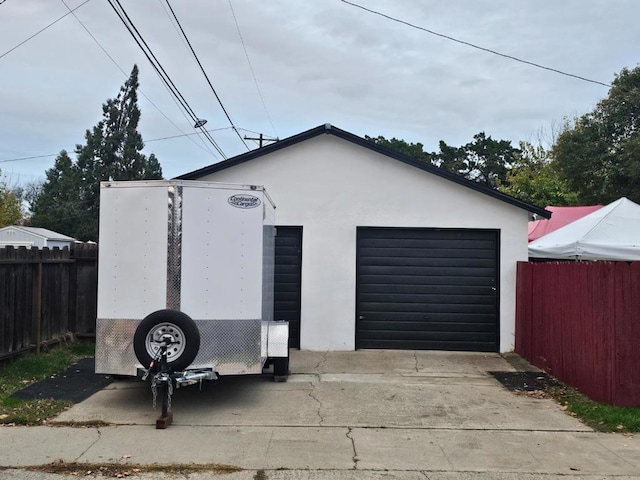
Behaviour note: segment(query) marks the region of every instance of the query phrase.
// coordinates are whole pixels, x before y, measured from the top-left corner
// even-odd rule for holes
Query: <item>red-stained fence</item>
[[[516,339],[516,352],[537,366],[596,401],[621,406],[640,406],[640,262],[562,262],[537,263],[519,262],[517,272]]]

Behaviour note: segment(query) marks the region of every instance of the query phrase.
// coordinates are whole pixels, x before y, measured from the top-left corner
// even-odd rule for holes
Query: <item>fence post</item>
[[[33,295],[32,318],[32,331],[35,337],[36,353],[40,354],[41,338],[41,323],[42,301],[42,258],[38,257],[39,261],[35,265],[35,270],[33,278]]]

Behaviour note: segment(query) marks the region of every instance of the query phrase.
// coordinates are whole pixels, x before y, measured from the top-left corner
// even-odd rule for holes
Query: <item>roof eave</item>
[[[551,212],[472,181],[458,175],[424,162],[418,160],[333,126],[328,123],[266,146],[179,176],[174,178],[181,180],[196,180],[202,177],[237,165],[261,156],[269,154],[323,134],[331,134],[407,164],[426,171],[458,184],[500,200],[544,218],[551,218]]]

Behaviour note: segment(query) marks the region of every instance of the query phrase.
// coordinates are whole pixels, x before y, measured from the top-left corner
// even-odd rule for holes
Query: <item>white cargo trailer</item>
[[[275,226],[275,207],[263,187],[192,181],[150,181],[102,182],[101,190],[97,328],[96,333],[96,373],[124,376],[162,373],[164,380],[179,386],[223,375],[259,374],[267,364],[273,363],[276,377],[288,374],[288,323],[273,321],[273,293]],[[160,372],[161,354],[165,351],[164,372]]]

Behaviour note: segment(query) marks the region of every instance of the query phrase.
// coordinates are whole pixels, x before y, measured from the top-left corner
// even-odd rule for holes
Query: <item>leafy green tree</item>
[[[151,179],[162,179],[162,172],[159,162],[153,154],[148,157],[141,152],[145,145],[137,129],[140,118],[140,111],[137,104],[138,68],[134,66],[129,78],[121,88],[117,97],[103,104],[103,118],[99,123],[85,133],[86,144],[76,146],[77,161],[73,163],[64,150],[59,156],[53,168],[47,172],[47,179],[32,206],[32,224],[54,230],[82,240],[98,240],[99,195],[100,181],[113,181]]]
[[[501,140],[497,141],[488,136],[483,131],[473,136],[474,140],[460,147],[449,146],[443,141],[439,142],[439,152],[425,152],[423,144],[419,143],[409,143],[404,140],[393,138],[389,140],[382,136],[374,137],[365,136],[366,139],[414,158],[458,174],[476,182],[483,183],[492,188],[496,188],[499,183],[506,184],[506,177],[509,166],[515,161],[518,149],[512,147],[509,141]]]
[[[372,137],[365,135],[365,139],[366,139],[384,147],[397,151],[412,158],[422,160],[431,163],[433,154],[424,151],[424,147],[422,143],[409,143],[404,140],[395,138],[387,139],[384,136]]]
[[[624,68],[613,81],[607,97],[600,101],[592,111],[566,124],[553,147],[552,152],[559,171],[570,187],[578,193],[578,200],[582,203],[607,203],[620,197],[625,196],[636,202],[640,202],[640,66],[631,70]]]
[[[19,224],[23,218],[23,214],[21,206],[21,197],[20,192],[10,188],[7,184],[5,180],[2,179],[0,170],[0,228],[10,225]]]
[[[568,187],[568,182],[561,177],[550,155],[550,151],[540,145],[535,146],[527,142],[519,142],[519,153],[516,157],[516,161],[507,172],[506,183],[502,183],[497,187],[500,191],[529,203],[543,207],[549,205],[560,206],[573,205],[577,204],[578,195]]]
[[[503,140],[494,140],[483,131],[473,136],[473,141],[459,147],[448,146],[443,140],[439,144],[440,152],[434,155],[434,163],[440,167],[463,176],[468,179],[485,185],[491,188],[496,188],[500,184],[506,184],[509,167],[516,162],[519,150],[513,147],[509,141]]]

